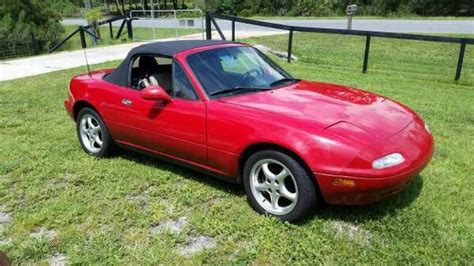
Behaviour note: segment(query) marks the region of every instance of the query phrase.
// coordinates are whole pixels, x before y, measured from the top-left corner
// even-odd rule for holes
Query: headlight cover
[[[383,169],[401,164],[405,161],[405,158],[399,153],[393,153],[388,155],[387,155],[377,159],[373,161],[372,166],[375,169]]]

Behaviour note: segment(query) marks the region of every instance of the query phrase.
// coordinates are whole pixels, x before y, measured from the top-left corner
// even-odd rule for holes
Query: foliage
[[[351,0],[250,0],[206,0],[204,6],[208,9],[215,9],[222,12],[235,15],[247,16],[256,15],[276,15],[307,16],[315,16],[344,15],[345,7],[349,4],[356,4],[360,6],[360,10],[357,14],[364,15],[384,16],[391,15],[405,15],[409,14],[425,16],[453,16],[474,15],[474,2],[471,0]]]
[[[81,8],[84,4],[84,0],[46,0],[45,2],[49,3],[52,9],[56,11],[61,17],[71,17],[78,16],[79,13],[80,15],[80,10]]]
[[[88,21],[98,21],[102,19],[104,17],[100,8],[92,8],[92,9],[85,11],[84,16]]]
[[[48,45],[57,41],[58,41],[63,31],[63,29],[59,21],[60,19],[59,15],[51,7],[47,2],[40,0],[25,0],[21,1],[13,0],[1,0],[3,1],[0,7],[0,16],[1,20],[0,27],[0,39],[4,42],[8,42],[12,44],[27,40],[31,40],[31,34],[33,34],[38,41],[39,49],[46,49]]]
[[[74,124],[62,108],[70,77],[88,71],[83,67],[0,83],[0,210],[11,215],[12,223],[0,225],[0,249],[6,252],[16,265],[46,265],[55,254],[65,254],[68,264],[133,265],[216,265],[239,264],[264,265],[313,264],[345,265],[440,264],[469,265],[473,263],[474,223],[474,147],[472,143],[474,132],[474,47],[468,45],[461,82],[453,82],[453,76],[460,45],[373,38],[372,42],[368,74],[360,73],[366,38],[358,37],[295,33],[293,50],[299,60],[293,64],[277,61],[296,77],[349,85],[381,94],[406,104],[420,114],[430,126],[436,141],[436,151],[431,162],[404,192],[380,203],[364,206],[318,206],[313,217],[299,224],[288,224],[255,213],[248,205],[242,188],[190,170],[132,152],[120,151],[110,158],[97,159],[85,154],[78,143]],[[180,254],[189,237],[203,235],[214,238],[216,247],[186,256]],[[265,44],[279,50],[286,50],[288,34],[250,39],[244,42]],[[166,224],[187,217],[180,231],[166,231]],[[30,233],[38,232],[40,227],[56,232],[55,236],[36,238]],[[92,68],[116,67],[119,62],[109,62]]]
[[[99,20],[103,18],[103,16],[102,12],[100,8],[93,8],[91,9],[86,11],[84,15],[85,17],[90,23],[92,27],[91,28],[92,30],[99,40],[101,39],[101,36],[98,24]]]

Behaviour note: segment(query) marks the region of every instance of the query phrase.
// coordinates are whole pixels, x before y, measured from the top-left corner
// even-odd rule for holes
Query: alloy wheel
[[[273,159],[263,159],[255,163],[250,172],[250,185],[254,198],[257,200],[258,204],[268,212],[275,215],[282,215],[287,214],[293,210],[296,205],[298,198],[298,188],[294,177],[290,170],[285,165],[278,161]]]
[[[88,151],[92,153],[96,153],[100,151],[102,147],[103,143],[103,139],[102,130],[99,123],[91,114],[86,114],[82,116],[80,123],[80,132],[81,140],[83,144]]]

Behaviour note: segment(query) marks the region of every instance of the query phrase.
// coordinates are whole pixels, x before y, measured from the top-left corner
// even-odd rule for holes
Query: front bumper
[[[334,204],[355,205],[372,203],[379,201],[404,190],[416,175],[421,172],[431,159],[434,151],[434,142],[433,138],[424,128],[424,123],[420,121],[416,121],[401,132],[379,143],[374,143],[368,151],[362,153],[372,155],[368,157],[376,158],[376,154],[380,155],[395,152],[401,152],[405,157],[406,161],[402,165],[379,170],[373,169],[358,169],[344,168],[338,173],[323,173],[315,172],[313,173],[318,183],[323,199],[328,203]],[[366,166],[372,161],[367,161]]]
[[[397,174],[389,177],[381,178],[370,178],[347,176],[314,173],[315,177],[317,178],[323,199],[329,204],[356,205],[367,204],[383,200],[404,190],[418,173],[422,171],[429,161],[429,158],[421,165],[412,169]],[[354,187],[350,187],[332,184],[336,178],[353,181],[355,185]]]

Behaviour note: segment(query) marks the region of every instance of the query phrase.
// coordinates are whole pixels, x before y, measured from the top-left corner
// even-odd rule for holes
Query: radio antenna
[[[90,66],[89,65],[87,55],[85,47],[83,50],[84,52],[86,63],[88,71],[89,76],[91,76],[90,70]]]
[[[90,69],[90,67],[88,61],[86,50],[86,43],[84,33],[84,27],[82,26],[80,26],[80,33],[81,45],[83,49],[85,58],[88,71],[89,76],[91,76]]]

